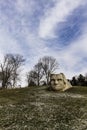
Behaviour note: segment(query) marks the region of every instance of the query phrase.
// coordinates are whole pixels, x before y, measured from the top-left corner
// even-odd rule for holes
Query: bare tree
[[[58,63],[57,63],[56,59],[50,56],[45,56],[43,57],[42,57],[34,67],[32,71],[31,69],[30,73],[29,71],[27,75],[27,82],[29,87],[30,85],[30,83],[34,83],[39,86],[41,81],[42,81],[42,78],[43,80],[45,76],[47,84],[47,86],[50,81],[50,75],[55,72],[55,71],[58,67]]]
[[[46,77],[47,85],[49,84],[50,80],[50,75],[55,72],[56,69],[58,69],[58,64],[55,58],[50,56],[44,56],[44,57],[40,59],[40,61],[42,65],[42,67],[44,71]]]
[[[7,54],[4,56],[4,60],[3,63],[0,63],[1,74],[1,78],[0,76],[2,84],[2,88],[7,88],[9,84],[11,86],[16,84],[17,80],[19,75],[18,70],[22,64],[25,60],[24,60],[23,56],[22,56],[18,54],[13,55],[15,54]]]
[[[20,65],[24,65],[22,64],[26,61],[25,60],[22,55],[16,54],[17,55],[13,55],[12,59],[14,64],[14,69],[12,75],[12,82],[13,80],[12,85],[13,86],[17,85],[16,84],[19,79],[19,73],[20,69],[18,69],[22,66]]]
[[[26,78],[28,86],[28,87],[31,86],[36,86],[36,77],[37,79],[35,71],[32,70],[28,72],[26,76],[27,76],[27,80]]]
[[[42,66],[42,63],[39,61],[34,67],[34,69],[36,76],[37,85],[40,86],[40,82],[43,77],[44,73]]]
[[[33,70],[31,71],[27,74],[27,82],[28,82],[28,86],[30,86],[30,83],[33,84],[35,83],[37,86],[40,86],[40,82],[43,77],[44,73],[43,69],[42,69],[42,63],[39,62],[34,66]],[[31,82],[32,82],[32,83]]]

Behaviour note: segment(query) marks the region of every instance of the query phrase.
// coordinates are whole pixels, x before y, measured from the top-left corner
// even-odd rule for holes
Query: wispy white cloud
[[[17,11],[23,15],[24,14],[26,15],[28,13],[28,15],[32,15],[36,7],[35,7],[36,5],[36,1],[34,0],[16,0],[15,5],[15,9],[16,7]],[[25,14],[25,13],[26,13],[26,14]]]
[[[79,38],[79,39],[73,42],[73,43],[66,47],[61,50],[60,52],[54,52],[54,56],[56,57],[60,64],[60,70],[58,70],[64,72],[67,76],[69,78],[73,77],[72,76],[80,74],[80,73],[85,74],[87,71],[86,69],[87,63],[86,59],[87,61],[87,35],[86,37],[87,33],[85,30],[87,29],[86,25],[84,30],[83,28],[83,32],[82,34]],[[58,55],[56,54],[58,53]]]
[[[25,0],[16,0],[16,9],[17,7],[18,11],[22,12],[26,9],[25,6],[26,8],[26,4]]]
[[[59,1],[56,1],[55,6],[49,9],[49,7],[47,12],[45,12],[45,14],[41,20],[39,30],[39,36],[42,38],[48,38],[55,37],[54,32],[55,29],[58,24],[59,23],[65,21],[67,17],[70,13],[72,13],[73,10],[82,4],[83,4],[82,1],[83,0],[72,1],[74,0],[63,0]]]
[[[13,53],[17,53],[15,52],[20,53],[22,53],[21,47],[20,46],[16,40],[10,36],[8,32],[5,32],[7,31],[1,28],[0,29],[0,50],[5,54],[10,52]]]

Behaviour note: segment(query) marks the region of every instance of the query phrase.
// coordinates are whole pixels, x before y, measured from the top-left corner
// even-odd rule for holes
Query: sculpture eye
[[[55,79],[51,79],[51,81],[55,81]]]
[[[57,79],[57,81],[62,81],[62,79]]]

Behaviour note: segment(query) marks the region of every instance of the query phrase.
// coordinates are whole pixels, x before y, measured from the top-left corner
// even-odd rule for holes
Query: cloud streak
[[[51,38],[55,37],[54,33],[55,29],[58,24],[58,23],[63,22],[64,22],[69,14],[73,12],[72,11],[82,4],[82,0],[73,1],[71,0],[72,1],[68,0],[62,0],[59,2],[60,1],[56,1],[55,6],[52,8],[48,9],[48,10],[43,18],[44,19],[41,19],[39,30],[39,36],[42,38],[49,38],[53,37]]]

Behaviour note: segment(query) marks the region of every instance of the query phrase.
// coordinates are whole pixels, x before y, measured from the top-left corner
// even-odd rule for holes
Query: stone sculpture
[[[70,88],[72,87],[72,86],[66,78],[64,74],[62,73],[58,74],[51,74],[50,81],[50,85],[52,86],[50,86],[52,90],[59,91],[65,91]]]

